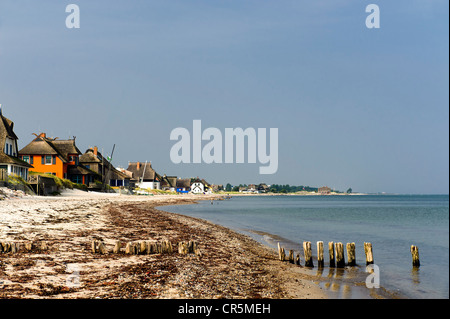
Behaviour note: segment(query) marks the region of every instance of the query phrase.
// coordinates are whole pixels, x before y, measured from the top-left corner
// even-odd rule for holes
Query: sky
[[[149,161],[158,173],[183,177],[203,177],[211,183],[234,185],[256,183],[325,186],[344,191],[351,187],[354,192],[421,193],[449,193],[449,3],[445,0],[352,1],[248,0],[64,1],[0,0],[0,99],[3,115],[13,121],[21,149],[34,138],[33,133],[45,132],[47,136],[65,139],[76,136],[76,143],[81,152],[96,145],[106,155],[110,155],[114,144],[113,165],[126,168],[129,161]],[[169,137],[173,129],[186,128],[193,136],[193,120],[201,120],[202,128],[217,128],[223,135],[226,128],[278,128],[278,170],[273,174],[259,174],[260,163],[173,163],[169,152],[176,142]],[[79,6],[80,28],[66,28],[67,8],[70,3]],[[368,28],[366,7],[369,3],[379,6],[380,28]]]

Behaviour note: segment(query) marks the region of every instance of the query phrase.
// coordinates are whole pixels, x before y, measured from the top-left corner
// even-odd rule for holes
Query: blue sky
[[[243,0],[213,1],[209,0],[159,1],[15,1],[1,0],[0,5],[0,101],[4,115],[14,121],[20,149],[33,139],[32,133],[45,132],[50,136],[64,138],[75,136],[80,150],[96,145],[108,154],[116,143],[113,164],[127,167],[128,161],[150,161],[158,172],[182,177],[201,176],[214,183],[269,183],[318,186],[326,185],[342,190],[352,187],[354,191],[406,193],[448,193],[449,179],[448,1],[249,1]],[[168,137],[174,128],[184,127],[191,131],[194,119],[200,119],[204,128],[275,128],[279,129],[279,164],[277,174],[259,175],[258,164],[172,164],[169,155],[173,143]],[[381,26],[378,30],[365,28],[366,6],[371,3],[379,5]],[[67,29],[65,6],[72,2],[80,7],[80,29]]]

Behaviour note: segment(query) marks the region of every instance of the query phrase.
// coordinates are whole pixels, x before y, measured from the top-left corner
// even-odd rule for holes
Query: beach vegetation
[[[54,181],[58,189],[77,189],[85,191],[87,191],[87,185],[75,183],[67,179],[60,178],[52,174],[48,173],[43,173],[30,171],[29,174],[32,175],[40,175],[46,177],[52,178]]]
[[[31,187],[29,183],[24,180],[21,176],[15,174],[11,174],[9,175],[8,176],[7,183],[7,187],[11,189],[18,190],[16,189],[22,190],[25,192],[29,194],[33,194],[33,192]]]

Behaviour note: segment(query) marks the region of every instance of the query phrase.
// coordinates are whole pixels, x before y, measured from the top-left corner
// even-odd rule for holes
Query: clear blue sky
[[[321,186],[326,185],[342,190],[352,187],[354,191],[408,193],[449,193],[449,187],[449,15],[449,4],[447,0],[363,1],[210,0],[132,1],[31,1],[0,0],[0,100],[4,115],[14,121],[20,149],[32,140],[32,133],[45,132],[50,136],[65,138],[76,136],[80,150],[96,145],[107,154],[116,143],[113,164],[127,167],[128,161],[151,161],[158,173],[183,177],[200,176],[219,184],[259,183]],[[279,168],[275,175],[259,175],[258,164],[173,164],[170,160],[170,132],[177,127],[192,129],[193,119],[200,119],[205,128],[279,128]],[[67,29],[65,7],[72,2],[80,7],[80,29]],[[380,29],[366,29],[366,5],[376,3],[380,9]]]

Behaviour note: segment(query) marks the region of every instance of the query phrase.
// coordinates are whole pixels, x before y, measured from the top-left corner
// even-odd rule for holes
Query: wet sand
[[[315,278],[299,267],[278,261],[276,251],[246,236],[203,220],[166,212],[154,207],[178,204],[192,204],[199,200],[208,200],[218,195],[181,195],[131,196],[111,194],[96,194],[72,191],[56,197],[38,197],[28,196],[0,201],[0,242],[15,242],[21,245],[18,253],[0,253],[0,298],[133,298],[170,298],[205,299],[220,298],[325,299],[330,297]],[[123,252],[115,254],[111,252],[117,239],[123,242],[168,240],[174,245],[181,241],[196,240],[199,244],[201,256],[193,254],[181,255],[176,250],[172,253],[141,255],[128,255]],[[104,243],[107,253],[103,255],[91,253],[91,240],[97,240]],[[25,252],[24,244],[31,241],[38,245],[44,241],[48,248],[42,251],[36,248]]]

